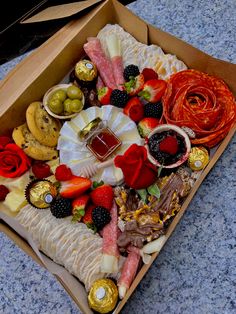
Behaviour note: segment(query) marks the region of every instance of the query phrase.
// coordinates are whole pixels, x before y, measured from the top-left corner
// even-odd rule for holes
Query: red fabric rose
[[[26,155],[22,149],[15,144],[7,142],[2,141],[2,137],[0,137],[0,141],[1,145],[0,150],[0,176],[2,176],[8,178],[13,178],[21,176],[24,173],[29,169],[31,162],[31,161],[27,155]]]
[[[147,149],[143,146],[138,146],[137,144],[133,144],[126,151],[123,156],[117,156],[114,161],[116,167],[121,168],[124,176],[125,183],[130,187],[136,189],[141,189],[146,188],[154,183],[156,180],[157,175],[155,166],[147,160]]]

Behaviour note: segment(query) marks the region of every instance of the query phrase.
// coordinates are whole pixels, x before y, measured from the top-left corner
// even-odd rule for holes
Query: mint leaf
[[[154,184],[150,186],[147,188],[147,190],[149,194],[154,196],[159,199],[160,197],[160,190],[156,184]]]
[[[146,203],[147,195],[148,194],[146,190],[147,189],[138,189],[140,190],[136,190],[139,195],[143,201],[145,203]]]

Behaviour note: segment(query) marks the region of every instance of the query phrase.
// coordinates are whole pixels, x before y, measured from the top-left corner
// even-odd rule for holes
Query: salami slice
[[[199,71],[190,69],[179,72],[171,76],[164,96],[163,95],[164,118],[167,123],[174,124],[180,126],[185,126],[190,128],[196,133],[196,138],[191,140],[192,144],[201,144],[210,148],[216,145],[225,137],[236,121],[236,104],[234,96],[224,81],[218,78]]]
[[[132,247],[129,247],[129,253],[127,258],[123,266],[120,277],[117,284],[118,285],[119,295],[121,299],[124,297],[127,291],[132,283],[137,271],[140,259],[140,255],[139,250],[138,248],[130,246]]]
[[[121,44],[120,40],[118,36],[114,34],[110,34],[106,39],[107,48],[108,50],[112,65],[113,72],[116,84],[118,89],[122,90],[123,89],[123,85],[125,82],[123,75],[124,68],[123,67],[123,62],[121,48]]]
[[[96,65],[100,75],[105,85],[113,89],[116,89],[116,85],[113,73],[112,66],[110,61],[106,56],[101,46],[100,40],[99,39],[94,37],[89,37],[91,38],[87,38],[88,42],[83,46],[86,53],[89,57],[94,63]]]
[[[119,252],[117,244],[118,234],[118,218],[117,207],[115,203],[113,203],[113,205],[111,209],[111,220],[109,224],[104,227],[102,231],[103,241],[102,253],[101,272],[106,273],[114,273],[118,272],[118,260],[120,255]]]

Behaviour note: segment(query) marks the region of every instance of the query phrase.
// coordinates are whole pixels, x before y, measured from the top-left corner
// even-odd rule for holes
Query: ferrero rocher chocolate
[[[26,188],[25,193],[26,198],[29,203],[33,206],[40,209],[44,209],[48,208],[57,195],[57,190],[55,185],[49,181],[47,180],[35,180],[31,182],[30,182]]]
[[[80,60],[75,66],[75,75],[80,81],[85,82],[90,82],[94,80],[97,76],[97,69],[94,63],[88,60],[83,59],[85,60]]]
[[[209,162],[209,154],[206,148],[202,147],[192,147],[190,152],[188,160],[188,164],[191,169],[195,171],[197,171],[201,170],[205,168]]]
[[[107,313],[111,311],[115,308],[118,298],[118,291],[117,287],[114,282],[110,279],[99,279],[94,282],[90,290],[88,297],[89,306],[94,310],[100,313]]]

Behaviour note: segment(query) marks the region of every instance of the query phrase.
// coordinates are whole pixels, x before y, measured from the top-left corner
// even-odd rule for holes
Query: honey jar
[[[79,133],[79,140],[84,141],[86,146],[93,154],[99,161],[104,161],[113,153],[118,149],[122,143],[118,137],[114,133],[107,125],[107,122],[102,120],[98,117],[93,120],[86,125]]]

